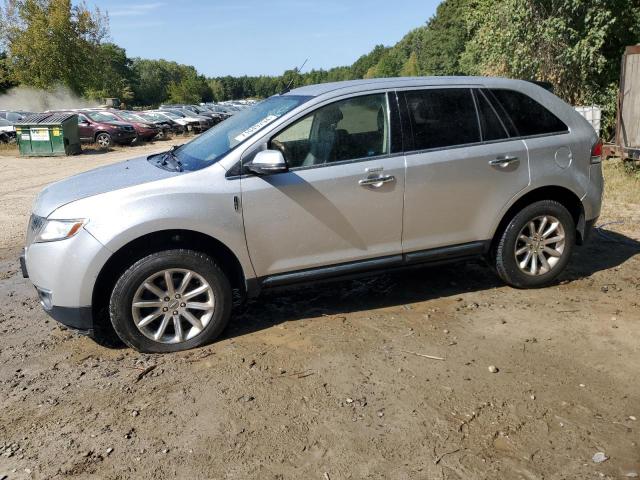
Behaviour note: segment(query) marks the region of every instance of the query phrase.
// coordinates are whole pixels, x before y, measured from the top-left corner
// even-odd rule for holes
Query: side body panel
[[[248,248],[258,277],[277,273],[401,253],[402,214],[404,185],[404,162],[401,156],[298,170],[264,177],[248,176],[242,179],[242,200]],[[359,181],[368,177],[367,169],[383,169],[381,173],[394,176],[395,180],[377,188],[358,185]]]
[[[529,185],[530,179],[527,151],[523,140],[510,141],[424,152],[408,153],[406,157],[407,171],[403,235],[403,250],[408,252],[489,239],[493,236],[493,227],[497,213],[515,196]],[[518,162],[506,168],[491,166],[488,162],[502,156],[518,157]]]
[[[239,182],[229,182],[224,179],[225,170],[218,164],[203,170],[98,195],[80,200],[61,207],[51,214],[49,218],[80,218],[90,212],[90,219],[85,229],[112,253],[134,240],[148,234],[165,230],[183,229],[198,232],[212,237],[226,245],[239,260],[246,278],[255,277],[247,252],[241,213],[235,210],[234,197],[240,195]],[[81,291],[82,305],[90,305],[94,282],[87,281],[76,286]],[[101,268],[107,259],[95,258]]]

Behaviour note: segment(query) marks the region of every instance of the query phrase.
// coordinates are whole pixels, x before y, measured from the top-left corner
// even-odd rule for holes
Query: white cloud
[[[108,13],[110,17],[123,17],[142,16],[147,14],[165,5],[165,2],[155,2],[149,3],[136,4],[124,7],[118,8],[112,11],[109,11]]]

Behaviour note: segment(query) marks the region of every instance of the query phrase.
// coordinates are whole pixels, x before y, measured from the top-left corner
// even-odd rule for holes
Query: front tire
[[[160,353],[180,351],[199,347],[215,339],[224,329],[229,321],[232,303],[231,287],[226,276],[210,257],[199,252],[188,250],[168,250],[149,255],[138,261],[125,271],[117,282],[111,295],[109,309],[112,324],[119,337],[129,346],[141,352]]]
[[[106,149],[110,148],[113,144],[113,142],[112,138],[108,133],[102,132],[97,135],[95,140],[97,145],[102,149]]]
[[[518,288],[537,288],[551,285],[565,268],[570,259],[575,244],[576,228],[573,218],[567,209],[557,201],[549,200],[542,200],[527,206],[514,216],[498,237],[493,253],[495,268],[501,279],[511,286]]]

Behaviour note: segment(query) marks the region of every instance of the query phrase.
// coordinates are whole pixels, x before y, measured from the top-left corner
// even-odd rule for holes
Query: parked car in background
[[[0,118],[0,143],[11,143],[15,142],[16,138],[16,132],[13,123],[3,118]]]
[[[160,115],[156,113],[147,111],[144,111],[135,113],[145,121],[150,122],[161,128],[160,138],[166,138],[170,134],[180,134],[185,132],[185,127],[171,119]]]
[[[138,140],[147,141],[151,140],[157,136],[160,131],[160,128],[152,123],[148,122],[136,115],[130,112],[110,109],[102,112],[103,114],[112,116],[114,119],[132,124],[137,134]]]
[[[172,132],[171,126],[168,122],[144,117],[141,112],[125,111],[119,112],[124,119],[135,124],[146,125],[158,130],[158,132],[155,137],[148,138],[166,139]]]
[[[95,142],[100,148],[108,148],[115,144],[131,144],[137,137],[135,129],[132,124],[115,119],[113,115],[108,115],[100,111],[87,110],[83,111],[69,111],[78,114],[78,123],[80,139],[84,142]]]
[[[192,123],[193,127],[196,132],[203,132],[209,129],[212,125],[212,120],[206,117],[200,116],[193,113],[187,110],[183,110],[178,108],[161,107],[161,111],[166,111],[180,116],[186,120]]]
[[[199,108],[210,112],[220,117],[222,121],[232,116],[236,112],[232,112],[216,105],[201,105]]]
[[[187,115],[193,116],[195,117],[206,118],[210,127],[222,121],[222,117],[219,115],[212,112],[204,111],[204,109],[199,109],[194,106],[190,105],[161,105],[161,109],[168,108],[175,110],[181,111]]]
[[[41,192],[34,203],[22,265],[36,287],[46,312],[66,325],[91,332],[111,325],[127,345],[145,352],[168,352],[197,347],[219,336],[232,313],[233,290],[247,298],[271,288],[426,264],[485,257],[505,283],[519,289],[550,286],[566,268],[576,245],[584,242],[600,213],[603,188],[600,152],[602,145],[591,125],[575,110],[553,94],[530,82],[476,77],[429,77],[375,79],[305,86],[260,102],[184,145],[159,154],[104,167],[55,183]]]
[[[166,110],[151,110],[147,112],[175,122],[179,125],[183,127],[187,132],[196,131],[200,131],[200,121],[196,119],[187,119],[186,116],[180,113],[180,114]]]
[[[4,119],[8,121],[12,124],[22,120],[26,116],[30,113],[28,112],[22,112],[14,111],[0,110],[0,118]]]

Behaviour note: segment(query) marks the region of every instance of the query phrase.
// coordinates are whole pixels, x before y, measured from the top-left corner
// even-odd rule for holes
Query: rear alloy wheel
[[[109,148],[112,146],[113,142],[111,136],[107,133],[102,132],[104,133],[99,133],[96,137],[96,143],[100,148],[105,149]]]
[[[558,219],[550,215],[543,215],[528,222],[521,230],[516,240],[515,253],[517,263],[520,270],[526,274],[534,276],[546,274],[555,268],[563,254],[566,236],[562,225]]]
[[[144,352],[169,352],[189,349],[205,344],[220,334],[228,322],[232,302],[230,285],[226,277],[210,257],[195,251],[183,250],[170,250],[149,255],[137,262],[125,272],[117,282],[112,294],[110,304],[111,321],[117,334],[127,345]]]
[[[518,288],[532,288],[545,286],[551,284],[565,268],[570,258],[575,242],[575,223],[572,216],[564,206],[557,201],[543,200],[531,204],[515,215],[500,235],[493,252],[497,274],[508,284]]]

